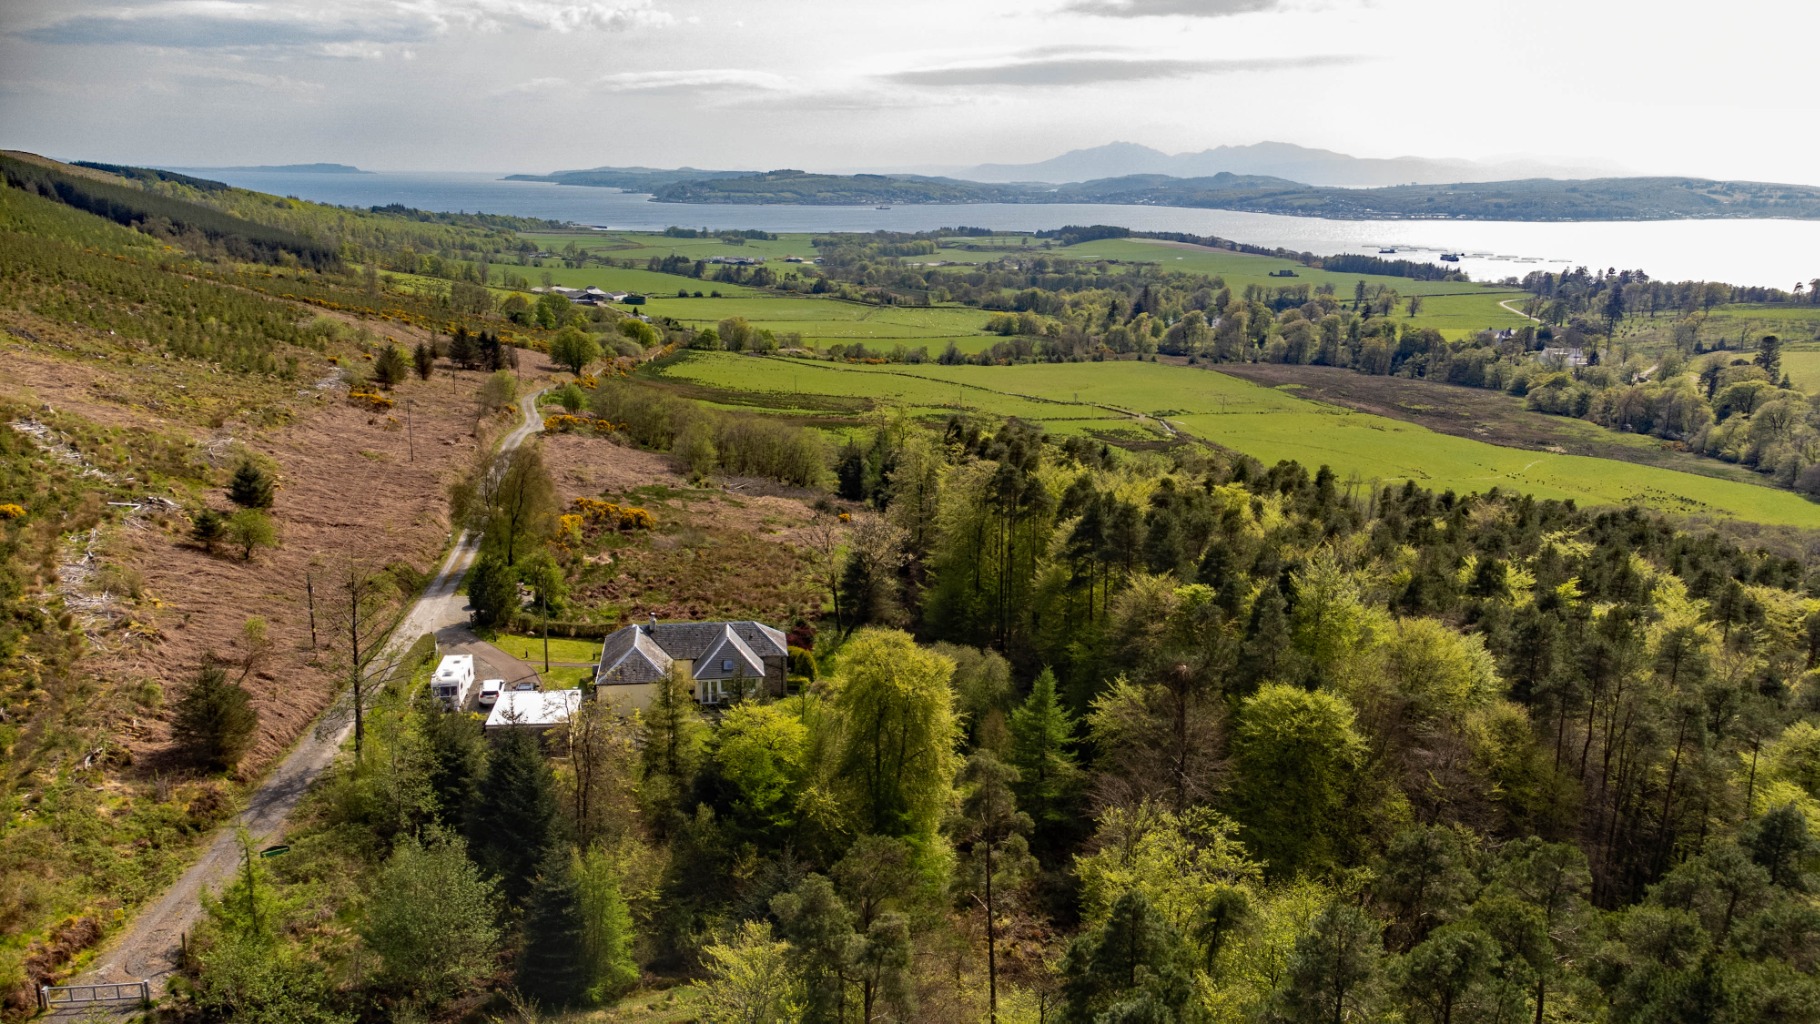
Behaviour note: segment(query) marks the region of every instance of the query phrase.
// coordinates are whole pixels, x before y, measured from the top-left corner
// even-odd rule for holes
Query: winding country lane
[[[231,878],[241,862],[236,827],[245,826],[257,846],[267,845],[281,835],[290,815],[310,786],[330,765],[351,730],[351,723],[330,730],[310,729],[286,757],[253,792],[241,814],[217,832],[202,855],[159,898],[142,909],[127,928],[108,942],[90,969],[71,981],[80,984],[148,981],[156,997],[178,965],[184,936],[193,928],[201,914],[200,896]],[[423,633],[435,633],[441,650],[485,647],[469,629],[469,611],[458,588],[478,549],[479,538],[463,532],[447,556],[436,577],[399,623],[372,664],[382,667],[396,661]],[[499,451],[510,452],[542,428],[536,406],[537,392],[520,399],[521,424],[502,440]],[[67,1010],[52,1014],[52,1019],[77,1019],[79,1015]]]

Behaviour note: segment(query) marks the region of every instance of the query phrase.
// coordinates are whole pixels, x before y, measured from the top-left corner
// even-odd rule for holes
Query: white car
[[[505,681],[501,679],[487,679],[482,682],[478,697],[478,705],[482,707],[488,707],[495,704],[505,685]]]

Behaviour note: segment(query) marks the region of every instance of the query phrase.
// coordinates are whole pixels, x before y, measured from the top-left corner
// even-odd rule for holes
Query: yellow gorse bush
[[[375,411],[380,411],[391,409],[394,403],[390,397],[377,392],[360,390],[354,390],[349,393],[348,400],[351,405]]]
[[[583,415],[573,415],[564,413],[545,416],[543,423],[544,432],[563,433],[580,430],[599,432],[611,432],[617,428],[611,420]]]
[[[654,529],[655,518],[644,508],[626,506],[587,497],[578,497],[571,502],[572,514],[580,517],[581,523],[587,526],[610,527],[621,530]],[[565,515],[562,519],[567,520],[571,516]],[[564,524],[559,520],[559,528]]]

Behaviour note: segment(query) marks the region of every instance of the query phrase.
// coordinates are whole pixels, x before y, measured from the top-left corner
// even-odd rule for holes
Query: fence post
[[[38,988],[38,999],[41,1010],[49,1010],[49,985],[40,985]]]

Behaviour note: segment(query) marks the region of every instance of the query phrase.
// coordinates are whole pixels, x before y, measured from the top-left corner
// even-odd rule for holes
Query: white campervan
[[[442,701],[444,705],[452,710],[460,710],[465,706],[475,677],[473,656],[468,654],[446,655],[441,661],[430,683],[432,695]]]

